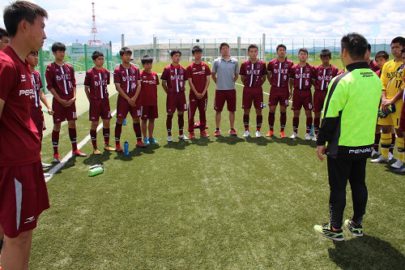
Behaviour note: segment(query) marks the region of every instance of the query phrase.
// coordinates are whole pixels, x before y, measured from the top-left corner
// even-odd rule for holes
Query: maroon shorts
[[[405,133],[405,105],[403,105],[402,108],[400,117],[399,130]]]
[[[43,135],[43,130],[47,129],[45,127],[44,116],[42,111],[40,107],[37,108],[32,108],[31,113],[31,117],[39,133],[40,138],[42,141]]]
[[[143,120],[150,119],[157,119],[158,117],[158,106],[152,105],[147,105],[145,106],[141,106],[141,116]]]
[[[106,120],[111,119],[111,113],[110,109],[109,100],[107,99],[102,99],[98,100],[90,100],[89,120],[92,121],[98,121],[101,116],[101,119]]]
[[[317,113],[321,112],[323,108],[324,103],[327,93],[326,89],[325,91],[315,90],[313,100],[313,111]]]
[[[129,104],[127,100],[126,100],[120,96],[119,96],[117,100],[117,118],[120,119],[125,119],[129,113],[131,114],[132,118],[140,118],[141,116],[141,106],[137,105],[134,107]]]
[[[66,120],[67,121],[77,120],[77,116],[75,104],[74,102],[70,107],[66,107],[62,106],[59,102],[55,101],[57,100],[53,98],[52,109],[54,111],[53,118],[54,123],[60,123]]]
[[[7,167],[0,167],[0,223],[4,230],[5,235],[11,238],[17,237],[22,232],[31,230],[36,227],[39,215],[45,210],[49,208],[49,202],[47,189],[43,174],[42,165],[40,161],[32,164],[19,166]]]
[[[216,90],[215,92],[215,96],[214,107],[215,111],[220,112],[222,111],[226,100],[227,104],[227,110],[231,112],[235,112],[236,110],[236,91],[237,90],[234,89],[230,90]]]
[[[289,90],[287,89],[277,89],[272,87],[270,90],[269,101],[269,106],[277,106],[279,103],[280,105],[281,106],[289,106]]]
[[[310,90],[298,91],[300,90],[294,90],[292,106],[292,110],[300,110],[303,106],[306,111],[308,110],[312,110],[313,107],[312,102],[312,95]]]
[[[252,105],[253,103],[255,108],[256,109],[262,109],[263,107],[263,91],[261,87],[259,88],[252,88],[244,87],[243,92],[242,108],[245,109],[250,109]]]
[[[185,92],[179,92],[177,93],[168,93],[167,95],[166,106],[166,110],[168,114],[172,114],[173,113],[177,110],[178,112],[182,112],[187,111],[187,103],[186,99]]]

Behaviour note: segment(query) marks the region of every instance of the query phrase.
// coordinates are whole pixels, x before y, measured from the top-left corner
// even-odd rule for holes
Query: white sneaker
[[[256,138],[258,138],[262,137],[261,132],[257,130],[255,134],[256,136]]]
[[[379,156],[377,157],[379,158],[371,159],[372,164],[373,163],[385,163],[388,161],[381,155]]]
[[[290,137],[290,139],[296,139],[297,137],[297,133],[293,132],[293,133]]]
[[[388,154],[388,162],[392,161],[394,159],[394,155],[390,152]]]
[[[371,157],[376,157],[381,155],[377,150],[376,152],[373,148],[371,155]]]
[[[396,169],[400,169],[403,165],[403,163],[399,160],[398,159],[395,163],[391,164],[391,168]]]
[[[312,137],[312,141],[315,141],[316,142],[317,140],[317,136],[315,135],[313,136]]]
[[[168,142],[173,142],[173,140],[172,136],[168,136],[167,139]]]
[[[42,162],[42,167],[43,169],[47,169],[51,167],[53,165],[51,164],[50,164]]]
[[[250,132],[247,130],[246,129],[243,135],[243,137],[248,138],[246,137],[250,137]]]
[[[189,140],[189,138],[185,135],[180,135],[179,138],[179,140]]]
[[[306,141],[307,140],[308,141],[312,139],[310,134],[308,133],[306,133],[304,137]]]

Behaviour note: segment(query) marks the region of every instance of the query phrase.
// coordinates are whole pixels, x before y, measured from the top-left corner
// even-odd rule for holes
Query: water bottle
[[[104,169],[102,165],[100,164],[96,164],[98,165],[94,165],[90,167],[88,174],[89,177],[93,177],[103,173],[104,171]]]
[[[128,141],[125,141],[124,146],[124,155],[127,156],[129,155],[129,145]]]
[[[128,125],[127,124],[127,122],[126,118],[124,118],[122,124],[124,126]]]

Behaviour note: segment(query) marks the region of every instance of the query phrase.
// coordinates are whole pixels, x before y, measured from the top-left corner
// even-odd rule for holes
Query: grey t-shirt
[[[239,67],[237,59],[233,58],[226,60],[221,57],[220,57],[216,59],[215,59],[213,63],[212,72],[216,73],[217,79],[216,90],[231,90],[235,89],[235,85],[234,78],[239,72]]]

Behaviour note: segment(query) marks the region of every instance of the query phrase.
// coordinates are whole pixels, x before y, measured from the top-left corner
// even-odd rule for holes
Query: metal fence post
[[[85,53],[84,58],[85,64],[84,62],[85,66],[85,71],[89,70],[88,69],[88,61],[87,48],[87,44],[84,44],[84,55]]]
[[[39,67],[42,80],[43,86],[43,90],[46,94],[47,90],[47,86],[45,78],[45,72],[44,57],[42,47],[39,51]]]

